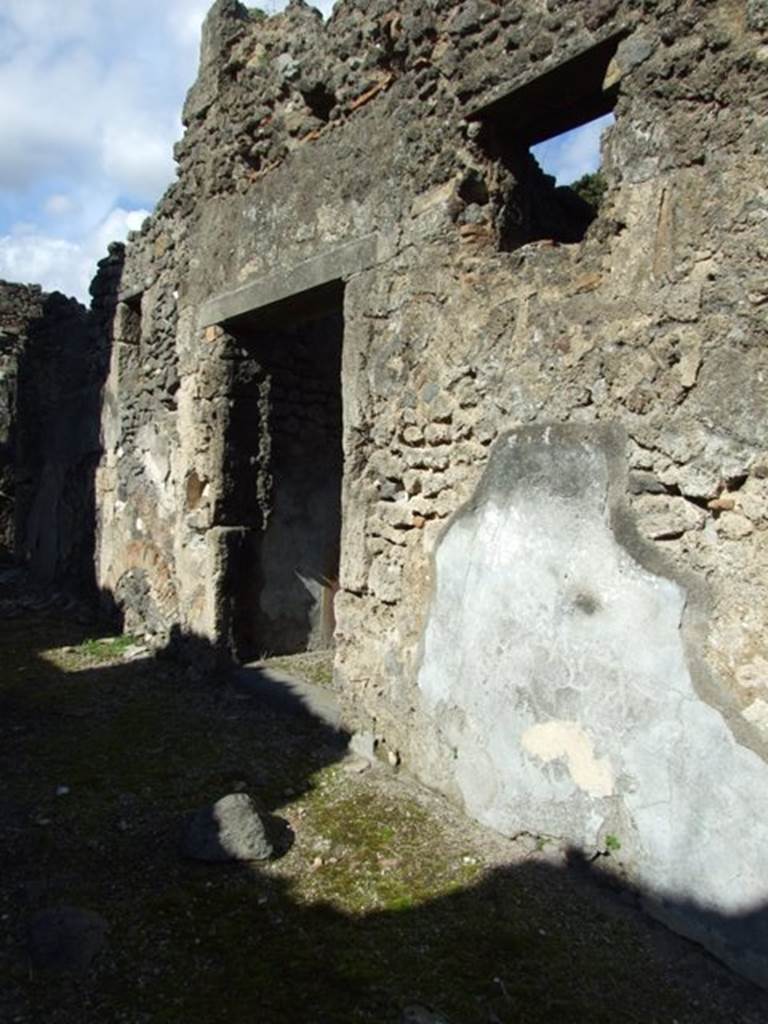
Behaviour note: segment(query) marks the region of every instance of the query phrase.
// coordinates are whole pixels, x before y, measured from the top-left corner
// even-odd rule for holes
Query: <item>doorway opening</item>
[[[341,361],[343,334],[343,283],[334,282],[230,320],[223,325],[233,341],[232,393],[225,457],[226,522],[243,528],[242,539],[227,573],[233,638],[236,655],[242,660],[331,648],[334,630],[334,599],[338,586],[341,526],[341,488],[343,471]]]

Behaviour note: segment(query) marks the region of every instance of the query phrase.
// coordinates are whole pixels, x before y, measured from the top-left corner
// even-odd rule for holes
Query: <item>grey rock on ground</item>
[[[61,906],[40,911],[28,924],[27,949],[33,967],[42,970],[80,972],[87,970],[98,953],[104,948],[109,927],[105,919],[95,912],[68,906]]]
[[[234,793],[223,797],[213,804],[197,811],[189,821],[182,845],[182,852],[188,858],[210,862],[248,861],[269,859],[273,853],[273,847],[268,837],[264,821],[257,811],[250,796],[244,793]]]

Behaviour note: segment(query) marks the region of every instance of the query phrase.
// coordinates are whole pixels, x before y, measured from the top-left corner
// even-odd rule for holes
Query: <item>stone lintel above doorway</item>
[[[301,300],[301,296],[310,293],[317,295],[327,289],[330,294],[350,276],[368,268],[378,262],[379,240],[375,233],[328,250],[298,264],[292,268],[246,284],[238,288],[211,298],[202,305],[199,324],[201,328],[222,324],[258,311],[259,316],[280,318],[282,305],[291,303],[293,317],[296,312],[296,302]]]

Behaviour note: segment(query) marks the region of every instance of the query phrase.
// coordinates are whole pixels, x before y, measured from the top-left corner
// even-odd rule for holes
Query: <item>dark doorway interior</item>
[[[228,445],[230,508],[239,510],[240,524],[249,527],[230,569],[233,637],[237,655],[244,659],[331,647],[334,627],[333,603],[338,577],[341,521],[342,439],[341,359],[343,333],[342,284],[307,293],[274,309],[258,311],[225,325],[236,343],[234,386]]]

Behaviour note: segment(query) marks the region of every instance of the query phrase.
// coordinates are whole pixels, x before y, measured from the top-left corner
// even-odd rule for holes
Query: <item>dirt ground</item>
[[[346,738],[308,716],[274,710],[231,685],[227,675],[194,679],[168,659],[152,656],[129,638],[103,638],[61,601],[19,591],[18,576],[0,573],[0,920],[0,1020],[4,1022],[172,1024],[365,1022],[431,1024],[555,1024],[635,1022],[764,1022],[768,1017],[766,997],[697,949],[641,915],[631,899],[534,837],[511,842],[472,824],[438,797],[384,766],[366,769],[346,753]],[[209,865],[184,860],[178,849],[188,814],[229,792],[247,791],[264,811],[280,818],[292,843],[284,855],[266,864]],[[64,906],[99,914],[109,926],[107,941],[86,969],[61,972],[44,965],[30,943],[30,924],[42,910]]]

